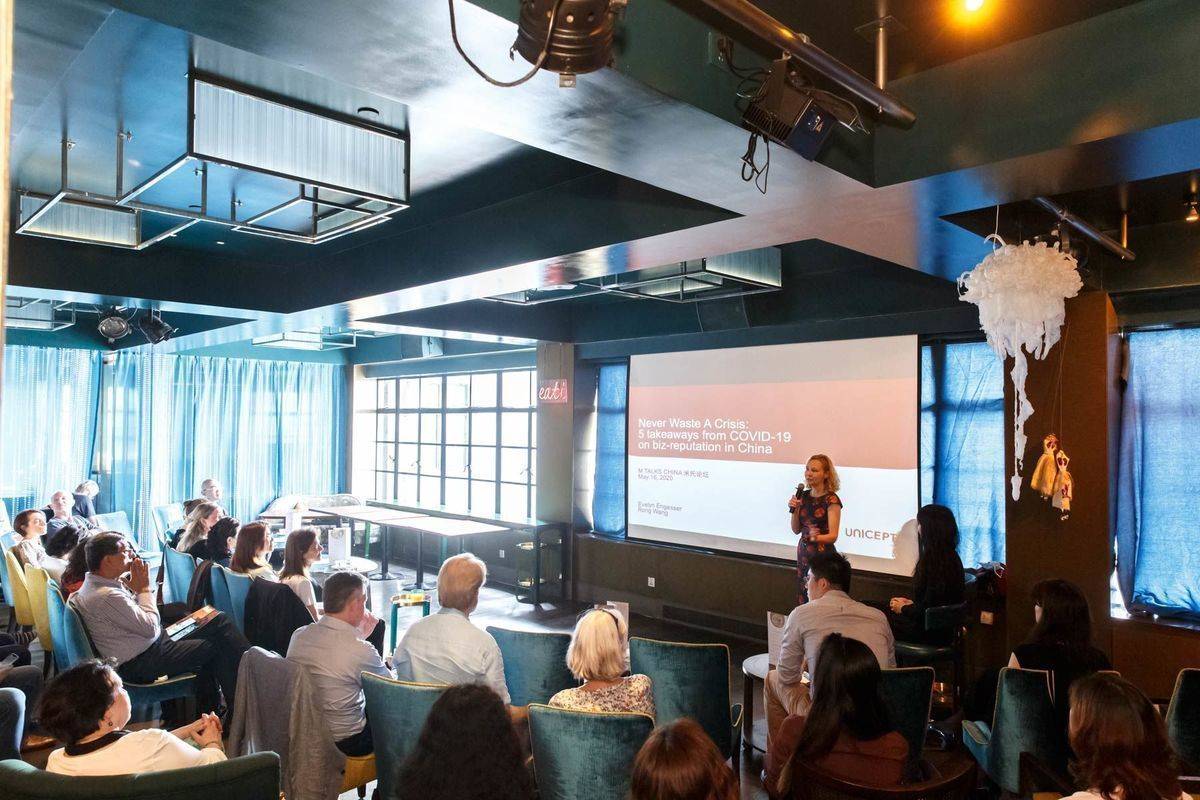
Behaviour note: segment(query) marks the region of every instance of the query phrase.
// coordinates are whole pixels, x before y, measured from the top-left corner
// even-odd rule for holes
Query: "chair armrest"
[[[737,703],[732,705],[730,709],[731,727],[736,730],[740,729],[742,726],[744,718],[744,710],[742,704]]]
[[[982,746],[989,744],[992,737],[990,727],[987,723],[980,721],[976,721],[962,720],[962,726],[963,732],[974,740],[978,744]]]

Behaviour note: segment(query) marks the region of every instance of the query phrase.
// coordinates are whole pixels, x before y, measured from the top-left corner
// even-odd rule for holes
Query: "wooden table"
[[[742,745],[745,752],[749,753],[753,749],[757,749],[761,752],[766,753],[766,716],[765,699],[763,705],[763,718],[761,722],[762,730],[757,729],[754,718],[755,685],[760,688],[758,696],[763,697],[761,689],[765,683],[766,676],[771,668],[768,652],[745,658],[742,667],[744,677],[743,702],[743,726]]]
[[[368,577],[373,580],[392,580],[397,577],[390,573],[390,537],[386,528],[399,526],[400,521],[427,519],[423,515],[413,512],[406,512],[372,506],[338,506],[311,509],[326,516],[349,520],[351,524],[351,536],[353,536],[356,522],[378,525],[384,529],[381,536],[381,560],[378,571],[370,573]],[[418,576],[421,568],[418,563]]]
[[[504,532],[510,529],[505,527],[471,520],[443,517],[416,516],[396,522],[396,526],[417,533],[417,552],[416,575],[414,583],[403,587],[407,590],[423,590],[433,586],[424,584],[423,545],[424,534],[428,533],[448,539],[457,539],[459,553],[464,552],[464,540],[468,537],[480,534]]]

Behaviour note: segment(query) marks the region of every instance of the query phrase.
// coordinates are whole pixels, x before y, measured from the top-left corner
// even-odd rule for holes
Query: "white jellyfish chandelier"
[[[1019,500],[1026,438],[1023,427],[1033,411],[1026,392],[1025,384],[1028,373],[1027,355],[1041,360],[1059,340],[1065,317],[1065,300],[1078,294],[1082,286],[1075,257],[1043,242],[1009,245],[995,234],[986,238],[998,246],[974,268],[962,274],[958,280],[961,301],[974,303],[979,309],[980,323],[989,344],[999,358],[1014,357],[1011,375],[1015,390],[1014,419],[1014,470],[1010,480],[1012,497]]]

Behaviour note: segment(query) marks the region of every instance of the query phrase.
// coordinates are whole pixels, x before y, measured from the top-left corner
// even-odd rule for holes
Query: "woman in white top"
[[[638,712],[654,716],[655,710],[650,677],[641,674],[624,676],[628,669],[628,630],[623,617],[616,609],[605,607],[593,609],[584,614],[577,624],[566,657],[568,668],[577,679],[584,682],[581,687],[559,691],[550,700],[548,705],[573,710],[604,712]]]
[[[261,578],[272,581],[278,581],[278,577],[268,561],[272,548],[271,538],[267,527],[264,523],[254,522],[242,526],[238,532],[230,567],[232,572],[247,575],[252,578]]]
[[[28,509],[17,514],[13,521],[14,531],[22,538],[10,549],[22,567],[28,564],[45,569],[55,581],[61,583],[62,574],[67,564],[64,560],[50,556],[46,552],[41,541],[47,527],[47,521],[44,513],[40,510]]]
[[[281,582],[289,586],[308,609],[314,620],[319,620],[320,611],[317,605],[313,584],[309,576],[309,567],[320,558],[323,548],[319,541],[317,531],[311,528],[302,528],[291,532],[288,536],[284,552],[284,566],[280,576]]]
[[[1179,765],[1168,739],[1163,719],[1148,698],[1135,686],[1114,673],[1099,672],[1073,682],[1070,691],[1069,740],[1076,757],[1070,768],[1078,784],[1089,788],[1069,796],[1068,800],[1189,800],[1179,781]]]
[[[40,703],[38,717],[43,728],[66,746],[50,753],[46,768],[48,772],[79,776],[95,776],[133,774],[205,765],[225,760],[220,722],[215,715],[206,714],[192,724],[176,730],[148,729],[134,732],[124,731],[131,714],[131,702],[120,678],[111,666],[96,660],[89,660],[63,672],[47,686]]]

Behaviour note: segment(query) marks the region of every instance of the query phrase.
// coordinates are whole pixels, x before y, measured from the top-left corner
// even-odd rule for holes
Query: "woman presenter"
[[[789,506],[792,532],[800,536],[797,549],[798,605],[808,602],[806,583],[809,560],[812,555],[832,548],[838,537],[842,502],[836,493],[841,485],[834,465],[828,455],[819,454],[811,456],[806,465],[804,484],[798,487],[795,495],[789,499]]]

